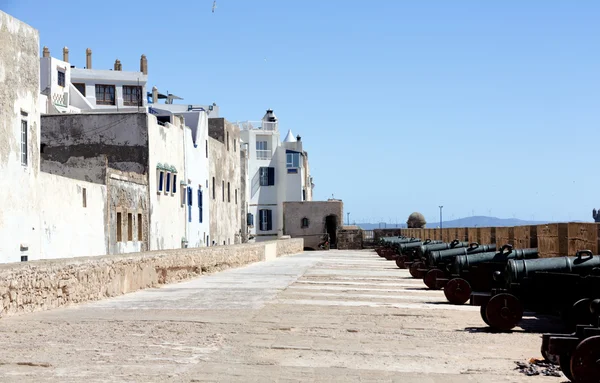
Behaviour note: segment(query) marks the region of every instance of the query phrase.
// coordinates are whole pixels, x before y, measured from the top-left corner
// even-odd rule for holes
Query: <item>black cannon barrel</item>
[[[399,253],[403,253],[403,254],[407,251],[425,245],[442,243],[442,241],[434,240],[429,240],[429,239],[425,241],[417,241],[406,243],[399,244],[397,249]]]
[[[499,252],[485,252],[483,253],[457,256],[454,260],[451,270],[452,274],[459,275],[471,267],[482,263],[491,262],[506,262],[510,260],[521,260],[534,259],[538,257],[538,248],[514,249],[510,247],[503,247]]]
[[[488,252],[492,252],[496,250],[496,244],[479,245],[478,243],[472,243],[467,247],[462,247],[443,250],[433,250],[429,252],[428,260],[428,264],[432,266],[443,264],[452,263],[457,256]]]
[[[427,257],[430,251],[446,250],[449,249],[460,248],[469,246],[469,242],[463,242],[456,240],[448,243],[441,242],[443,243],[431,244],[425,244],[418,247],[415,250],[416,255],[420,258]]]
[[[524,279],[533,275],[538,272],[568,273],[579,274],[585,274],[590,272],[594,267],[600,267],[600,256],[592,254],[591,250],[583,250],[578,252],[576,256],[572,257],[543,258],[541,259],[512,259],[508,261],[505,271],[506,282],[509,284],[514,283],[518,283]]]

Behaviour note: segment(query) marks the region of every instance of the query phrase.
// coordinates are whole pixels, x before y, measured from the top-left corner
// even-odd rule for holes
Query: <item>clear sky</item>
[[[476,215],[555,221],[591,220],[591,209],[600,206],[600,179],[597,172],[600,119],[600,1],[505,0],[494,1],[362,0],[218,0],[215,13],[211,12],[213,0],[140,1],[22,0],[0,0],[1,9],[39,29],[41,46],[48,45],[54,57],[62,57],[62,46],[69,46],[72,65],[85,66],[85,48],[93,48],[93,67],[111,69],[116,58],[121,60],[124,70],[138,70],[140,54],[148,55],[149,85],[185,98],[183,103],[218,103],[222,115],[231,121],[260,119],[268,107],[278,115],[283,136],[289,128],[302,136],[315,180],[315,199],[341,198],[352,222],[404,222],[412,211],[421,211],[430,222],[438,221],[439,205],[444,205],[444,219]]]

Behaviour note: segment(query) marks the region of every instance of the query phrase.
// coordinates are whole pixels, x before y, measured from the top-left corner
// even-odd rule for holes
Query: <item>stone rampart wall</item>
[[[2,302],[0,316],[4,316],[50,309],[116,296],[143,289],[180,281],[202,275],[265,260],[265,248],[276,249],[277,257],[303,252],[303,239],[286,239],[282,240],[239,245],[169,250],[107,256],[60,259],[4,264],[0,265],[0,291]]]

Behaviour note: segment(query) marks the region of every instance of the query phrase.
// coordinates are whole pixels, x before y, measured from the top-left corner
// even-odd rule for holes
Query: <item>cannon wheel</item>
[[[406,269],[406,267],[404,263],[406,259],[406,256],[402,255],[401,255],[397,257],[395,261],[397,266],[401,269]]]
[[[521,321],[523,313],[523,306],[518,298],[511,294],[506,293],[502,293],[492,297],[488,303],[486,309],[486,314],[490,327],[503,331],[508,331],[512,329]]]
[[[567,324],[571,329],[575,329],[577,325],[588,325],[593,324],[593,317],[590,311],[590,304],[592,300],[585,298],[586,299],[581,299],[573,304],[573,306],[567,311],[565,316]]]
[[[412,263],[409,269],[410,274],[415,278],[417,278],[421,279],[424,277],[424,273],[418,270],[425,266],[422,262],[418,261],[413,263]]]
[[[437,290],[439,289],[436,285],[437,278],[444,278],[445,274],[442,270],[438,269],[430,269],[425,275],[423,279],[425,284],[426,285],[431,289]]]
[[[571,377],[565,374],[572,381],[585,383],[590,382],[596,382],[600,381],[600,365],[597,363],[600,358],[600,336],[593,336],[583,340],[575,349],[570,360],[570,369]]]
[[[491,326],[487,318],[486,310],[487,308],[487,304],[484,304],[480,306],[480,315],[485,324],[486,324],[489,326]]]
[[[573,375],[571,371],[571,354],[569,353],[564,353],[566,354],[561,354],[559,357],[559,365],[563,373],[567,378],[568,380],[573,381],[574,381]]]
[[[465,279],[459,278],[453,278],[448,282],[444,288],[444,293],[448,301],[453,304],[457,305],[461,305],[467,302],[470,298],[472,290],[470,285]]]

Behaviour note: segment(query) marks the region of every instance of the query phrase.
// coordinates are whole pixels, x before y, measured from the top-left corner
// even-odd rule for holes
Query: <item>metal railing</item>
[[[270,150],[256,150],[256,156],[258,160],[269,160],[272,158],[272,154]]]
[[[372,230],[364,230],[362,231],[363,235],[363,241],[374,241],[374,231]]]
[[[247,130],[253,130],[274,131],[278,131],[278,122],[267,122],[260,120],[262,121],[250,121],[236,122],[232,124],[236,126],[242,131]]]

